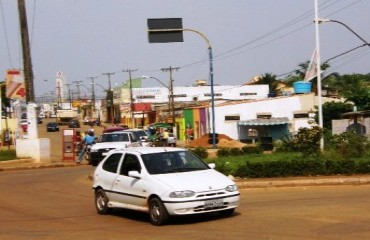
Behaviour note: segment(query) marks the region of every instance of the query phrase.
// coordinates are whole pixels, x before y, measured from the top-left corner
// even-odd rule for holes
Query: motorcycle
[[[89,163],[90,161],[90,154],[91,148],[93,144],[85,144],[84,149],[85,155],[84,153],[84,157]]]

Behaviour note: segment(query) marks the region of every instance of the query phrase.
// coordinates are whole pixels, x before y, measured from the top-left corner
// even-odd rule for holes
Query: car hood
[[[101,142],[94,144],[92,147],[92,149],[96,149],[109,148],[123,148],[128,146],[132,143],[128,142]]]
[[[212,169],[207,170],[195,171],[190,172],[172,173],[165,174],[153,175],[152,176],[159,181],[175,190],[192,190],[197,192],[202,191],[206,191],[219,189],[223,189],[229,185],[235,184],[233,181],[224,175]]]

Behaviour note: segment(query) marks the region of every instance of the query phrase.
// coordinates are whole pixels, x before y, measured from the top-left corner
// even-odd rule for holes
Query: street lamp
[[[340,24],[345,27],[361,40],[363,42],[368,46],[370,47],[370,44],[363,38],[359,35],[347,25],[340,21],[334,20],[329,19],[317,18],[318,25],[319,24],[327,22],[332,22]]]
[[[173,87],[172,80],[170,80],[171,82],[170,86],[165,85],[164,83],[157,78],[156,77],[148,76],[142,76],[142,79],[153,79],[160,83],[163,86],[167,89],[168,89],[169,93],[168,98],[168,110],[171,111],[171,115],[173,126],[174,128],[175,126],[175,117],[174,104]]]

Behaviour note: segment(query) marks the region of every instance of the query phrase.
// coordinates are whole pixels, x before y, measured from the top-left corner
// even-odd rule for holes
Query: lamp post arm
[[[359,35],[347,25],[342,22],[335,20],[329,20],[329,22],[333,22],[338,23],[345,27],[349,30],[355,35],[368,46],[370,47],[370,44],[363,38]]]

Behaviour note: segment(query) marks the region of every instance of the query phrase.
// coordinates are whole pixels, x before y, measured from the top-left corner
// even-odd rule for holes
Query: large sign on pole
[[[148,28],[148,33],[149,43],[158,43],[179,42],[183,42],[183,35],[182,18],[161,18],[159,19],[149,19],[147,20]]]
[[[6,96],[7,98],[16,99],[24,99],[26,95],[24,80],[24,76],[20,70],[7,70],[6,77]]]

